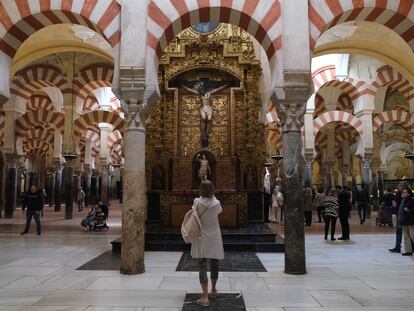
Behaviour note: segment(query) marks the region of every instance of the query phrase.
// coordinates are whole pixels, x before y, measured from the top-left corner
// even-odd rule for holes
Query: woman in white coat
[[[209,306],[208,293],[207,262],[210,261],[210,274],[212,286],[211,298],[217,298],[217,294],[216,285],[218,277],[218,261],[224,258],[224,254],[222,238],[219,224],[218,215],[222,212],[222,208],[219,202],[214,195],[214,184],[207,180],[200,183],[199,192],[200,197],[194,200],[193,208],[196,208],[202,224],[203,229],[201,238],[191,245],[191,257],[199,260],[199,278],[203,294],[202,298],[197,300],[197,304],[207,307]]]

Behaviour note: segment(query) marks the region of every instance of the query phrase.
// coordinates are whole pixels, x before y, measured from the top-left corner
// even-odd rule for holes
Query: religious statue
[[[196,158],[200,163],[200,167],[198,171],[198,175],[201,181],[205,181],[208,180],[208,175],[211,174],[211,170],[209,165],[209,161],[207,159],[205,154],[202,155],[202,157],[199,153],[196,157]]]
[[[200,113],[201,143],[201,147],[208,147],[209,139],[209,134],[211,126],[211,122],[213,117],[213,110],[211,106],[210,101],[211,95],[225,88],[228,84],[223,85],[208,92],[203,81],[199,81],[201,82],[196,83],[192,89],[184,85],[182,85],[183,88],[191,92],[200,96],[201,102]]]

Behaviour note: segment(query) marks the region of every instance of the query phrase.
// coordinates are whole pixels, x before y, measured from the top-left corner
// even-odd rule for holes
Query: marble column
[[[304,186],[307,187],[311,187],[312,185],[312,165],[313,157],[311,156],[306,156],[305,154],[305,161],[304,180]]]
[[[129,101],[128,112],[126,119],[126,124],[124,138],[125,145],[124,182],[123,194],[122,235],[121,266],[120,271],[125,274],[137,274],[145,272],[144,259],[145,235],[145,226],[147,203],[146,188],[145,165],[145,138],[146,132],[145,123],[148,116],[147,104],[138,99],[144,94],[140,94],[134,99]]]
[[[362,161],[362,182],[366,188],[366,189],[371,196],[370,186],[371,182],[371,164],[372,158],[369,156],[365,156],[364,160],[363,158]]]
[[[323,163],[324,181],[324,185],[325,189],[331,189],[333,186],[333,178],[332,167],[333,163],[329,161],[327,161]]]
[[[68,161],[67,163],[66,161],[65,172],[65,219],[72,219],[73,217],[73,212],[74,190],[74,175],[75,171],[74,166],[74,161]]]
[[[58,213],[61,209],[61,204],[62,184],[62,174],[63,166],[60,160],[58,159],[59,160],[55,160],[55,183],[54,202],[54,211]]]
[[[384,195],[385,191],[385,180],[384,180],[386,168],[384,165],[381,165],[378,172],[378,183],[379,197],[381,200]]]
[[[304,234],[304,228],[303,187],[303,170],[302,143],[301,131],[309,90],[305,85],[289,85],[280,90],[276,90],[277,100],[279,107],[279,117],[282,123],[283,135],[283,192],[285,198],[284,205],[285,227],[284,225],[285,243],[285,273],[298,275],[306,273],[305,243]],[[310,79],[307,75],[301,76],[301,80]]]
[[[362,183],[364,186],[368,194],[370,199],[371,199],[372,190],[371,183],[371,177],[372,179],[371,172],[371,167],[372,157],[370,154],[366,154],[363,160],[362,161]],[[367,210],[367,216],[370,217],[371,213],[371,206],[369,203],[369,206]]]
[[[90,204],[94,205],[97,204],[97,178],[94,174],[93,176],[91,176],[90,200]]]
[[[50,187],[48,195],[49,199],[49,205],[50,207],[54,206],[55,200],[55,185],[56,171],[55,167],[52,166],[49,170],[50,172]]]
[[[108,191],[109,187],[109,175],[110,165],[111,164],[107,163],[106,159],[102,158],[100,162],[101,168],[101,200],[103,204],[108,204],[109,195]]]
[[[341,170],[342,186],[347,186],[347,182],[349,171],[349,167],[345,165],[343,166],[342,166]]]
[[[13,218],[16,205],[16,201],[17,195],[16,191],[17,181],[17,156],[14,154],[6,154],[7,171],[6,186],[6,194],[5,211],[5,215],[4,213],[5,218]]]
[[[90,165],[86,165],[85,163],[84,168],[85,187],[85,205],[87,208],[91,202],[91,172]]]
[[[372,172],[372,186],[371,190],[372,196],[372,202],[373,210],[378,210],[379,203],[378,190],[378,167],[373,167]]]
[[[96,205],[101,199],[101,194],[100,189],[101,191],[100,182],[100,172],[96,170],[94,173],[95,179],[94,189],[95,193],[95,197]]]

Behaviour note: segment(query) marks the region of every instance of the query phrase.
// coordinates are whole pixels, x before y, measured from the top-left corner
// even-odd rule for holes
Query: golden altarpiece
[[[146,147],[146,161],[149,195],[148,219],[158,219],[161,224],[175,226],[180,225],[184,214],[191,206],[192,201],[196,196],[199,183],[200,158],[204,157],[208,160],[209,168],[208,179],[214,182],[217,196],[221,201],[223,206],[222,225],[230,227],[244,226],[252,219],[259,220],[263,219],[262,180],[265,158],[264,126],[259,120],[259,115],[262,108],[258,85],[261,74],[261,67],[256,55],[250,36],[240,28],[225,24],[219,24],[214,30],[207,33],[201,33],[192,28],[183,31],[167,47],[161,59],[159,69],[160,100],[155,106],[148,124]],[[193,91],[201,84],[209,94],[209,104],[212,110],[211,121],[209,121],[208,138],[204,140],[201,111],[202,102],[201,95]]]

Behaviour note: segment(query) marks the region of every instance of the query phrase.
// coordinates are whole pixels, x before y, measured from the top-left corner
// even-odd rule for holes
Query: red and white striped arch
[[[411,120],[411,115],[405,111],[401,110],[391,110],[380,113],[373,119],[373,130],[374,132],[378,130],[382,124],[389,123],[387,122],[392,122],[400,125],[409,131],[413,129],[413,124]]]
[[[335,66],[331,65],[327,66],[325,66],[318,69],[312,74],[312,81],[313,79],[315,93],[325,84],[330,81],[336,80],[336,71]]]
[[[123,154],[123,149],[121,144],[119,143],[117,143],[114,147],[111,152],[111,155],[112,163],[117,164],[122,164]]]
[[[52,111],[44,110],[40,109],[35,111],[29,111],[25,114],[16,120],[16,135],[21,137],[25,137],[27,130],[34,127],[39,125],[44,127],[45,125],[54,129],[58,129],[61,132],[63,132],[64,126],[64,114]]]
[[[313,50],[321,33],[330,28],[342,23],[350,21],[366,21],[379,23],[389,28],[399,34],[414,50],[414,12],[413,8],[414,2],[411,0],[321,0],[309,0],[310,39],[311,50]]]
[[[342,122],[348,124],[356,130],[361,137],[363,133],[363,124],[358,118],[347,112],[343,111],[330,111],[324,113],[317,118],[313,122],[313,133],[316,138],[317,133],[327,124],[334,122]]]
[[[382,87],[386,86],[399,91],[408,101],[414,99],[414,88],[412,84],[401,74],[391,66],[387,65],[382,67],[377,70],[377,76],[376,81],[372,83],[372,84],[377,90]]]
[[[52,111],[55,109],[51,100],[48,96],[40,95],[36,94],[31,96],[27,104],[27,109],[30,110],[36,110],[41,109],[45,110]]]
[[[42,64],[40,65],[34,65],[27,67],[23,69],[17,73],[14,80],[12,81],[10,90],[12,95],[13,94],[27,100],[31,97],[30,96],[40,89],[52,86],[60,89],[64,93],[71,93],[71,88],[64,78],[60,70],[56,67],[50,65]]]
[[[370,85],[363,81],[359,81],[352,78],[349,78],[343,81],[335,80],[326,82],[322,87],[335,87],[341,89],[343,94],[348,94],[351,100],[354,101],[360,97],[364,95],[368,95],[375,96],[376,92],[375,88],[371,85]]]
[[[353,106],[353,102],[348,94],[342,94],[338,99],[337,103],[336,110],[352,110]],[[325,105],[324,100],[319,94],[316,94],[315,99],[315,105],[314,118],[326,112],[327,110]]]
[[[83,110],[84,113],[93,111],[98,110],[99,110],[99,104],[96,98],[97,97],[91,96],[86,97],[84,101]]]
[[[281,39],[282,35],[281,6],[279,0],[267,0],[265,1],[255,0],[150,0],[148,6],[148,24],[147,28],[148,36],[148,46],[153,49],[159,59],[163,51],[169,42],[181,31],[191,26],[204,22],[215,22],[228,23],[239,27],[250,33],[261,44],[270,60],[281,47],[282,43]]]
[[[38,128],[32,128],[26,131],[25,139],[26,141],[35,140],[44,141],[50,144],[53,144],[54,138],[54,133],[51,129],[47,130],[45,130]]]
[[[113,73],[113,66],[108,64],[95,64],[85,68],[81,70],[79,78],[75,80],[75,85],[77,89],[77,96],[85,100],[94,90],[104,87],[109,87],[112,85]]]
[[[66,23],[83,25],[92,29],[105,37],[112,47],[116,46],[120,41],[120,17],[121,5],[115,0],[14,0],[0,0],[0,50],[9,57],[13,58],[21,44],[31,35],[42,28],[52,25]]]
[[[42,157],[45,157],[52,146],[48,143],[43,141],[35,140],[32,140],[24,142],[23,147],[23,152],[27,155],[25,156],[34,155],[38,155]]]
[[[116,144],[121,143],[122,143],[122,136],[119,130],[114,130],[113,132],[108,135],[108,147],[110,151]]]
[[[109,111],[97,110],[99,111],[94,111],[84,114],[75,121],[75,126],[74,131],[76,136],[82,137],[84,133],[87,129],[91,129],[95,131],[99,134],[99,123],[108,123],[113,125],[115,130],[123,131],[124,125],[124,121],[119,115]],[[94,129],[91,128],[93,125]],[[96,127],[98,130],[96,131]]]

